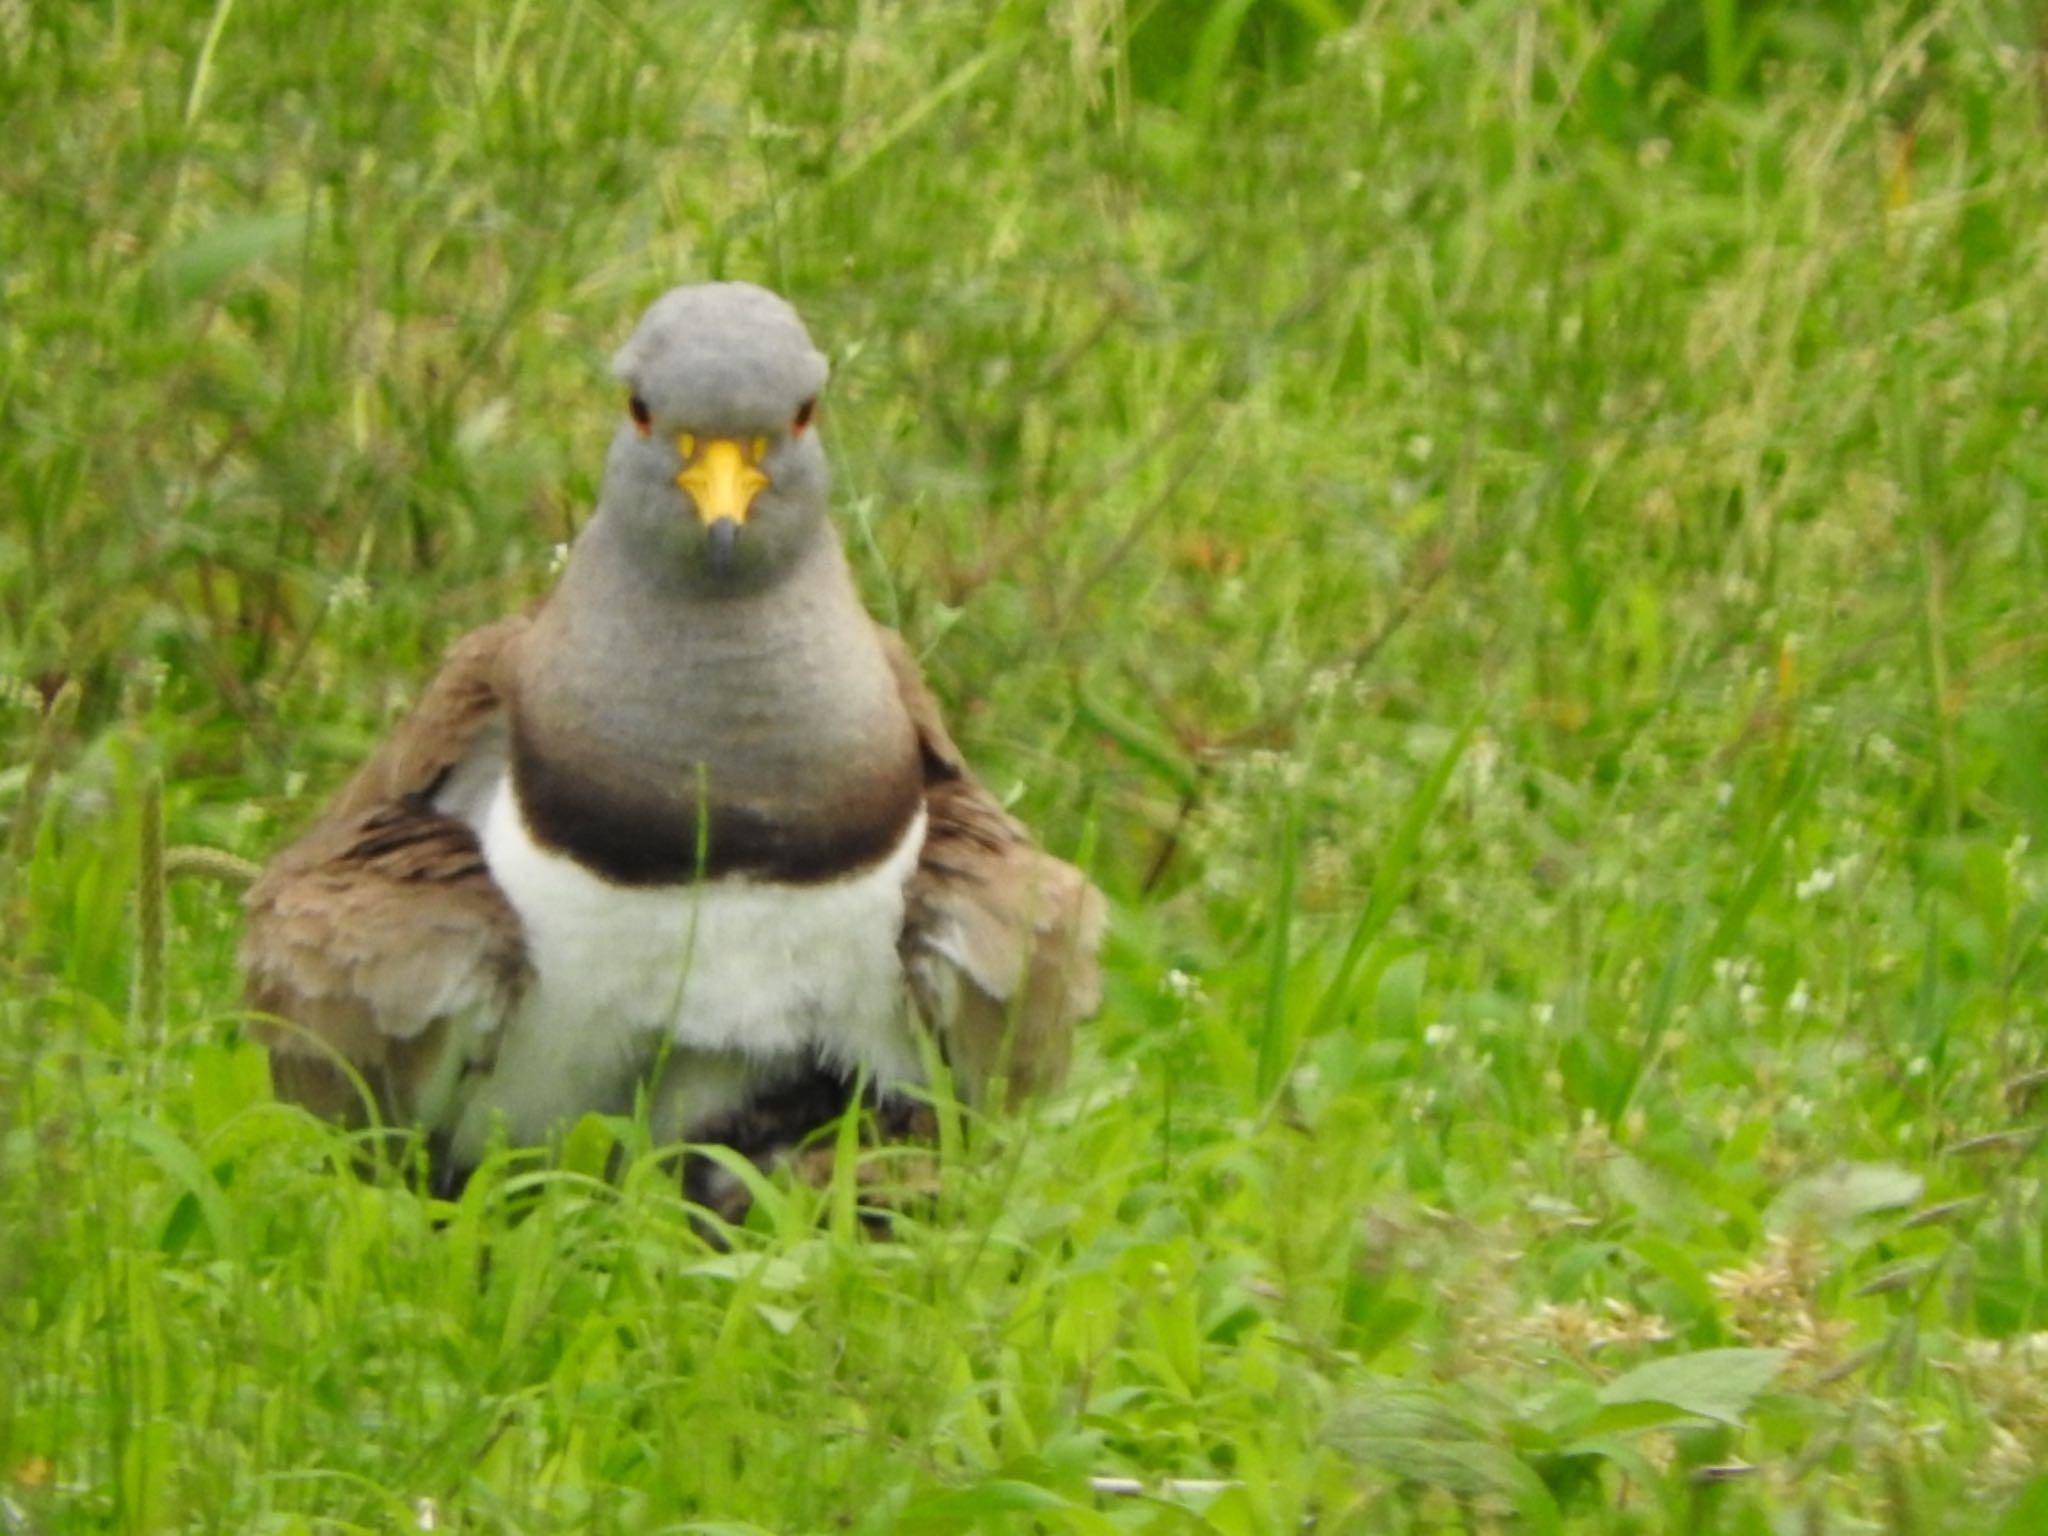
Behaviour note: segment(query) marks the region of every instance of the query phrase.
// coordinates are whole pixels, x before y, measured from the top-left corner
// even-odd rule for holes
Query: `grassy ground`
[[[0,1531],[2041,1532],[2048,1521],[2048,1211],[2042,1181],[2048,838],[2048,94],[2038,17],[2020,0],[1894,6],[1389,0],[1325,3],[708,6],[240,2],[46,7],[1,3],[0,656],[9,765],[0,777]],[[235,894],[177,847],[262,856],[339,780],[454,634],[534,594],[588,505],[617,400],[604,363],[644,302],[676,279],[721,274],[768,280],[797,298],[838,367],[826,419],[848,537],[873,604],[912,635],[988,778],[1115,898],[1108,999],[1065,1096],[947,1156],[937,1201],[882,1243],[859,1236],[850,1183],[768,1190],[734,1253],[708,1252],[654,1161],[595,1178],[633,1126],[587,1122],[555,1161],[494,1164],[453,1208],[349,1176],[337,1137],[270,1102],[235,1002]]]

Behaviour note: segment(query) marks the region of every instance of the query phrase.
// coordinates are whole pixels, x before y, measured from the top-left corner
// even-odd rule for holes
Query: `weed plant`
[[[1025,0],[1012,4],[0,2],[0,723],[0,1532],[340,1532],[2043,1532],[2048,1522],[2048,1208],[2042,1193],[2048,904],[2048,83],[2039,10],[2019,0],[1797,5],[1708,0]],[[348,1138],[271,1101],[233,973],[238,881],[339,783],[459,633],[535,596],[589,507],[619,400],[606,358],[655,293],[708,276],[749,276],[791,294],[836,362],[824,418],[842,525],[872,605],[911,637],[990,784],[1114,898],[1107,998],[1059,1098],[868,1176],[909,1185],[887,1241],[864,1235],[852,1137],[825,1187],[771,1179],[727,1252],[708,1247],[634,1121],[586,1120],[551,1155],[498,1158],[452,1203],[352,1171]]]

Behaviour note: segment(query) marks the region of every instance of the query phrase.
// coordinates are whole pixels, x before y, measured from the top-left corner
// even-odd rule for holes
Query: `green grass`
[[[1286,3],[703,7],[584,3],[27,5],[0,3],[0,498],[0,819],[0,1531],[458,1531],[2039,1532],[2048,1515],[2048,1215],[2041,1154],[2048,1061],[2048,98],[2039,15],[2020,0],[1870,6],[1695,3]],[[732,1254],[707,1251],[636,1126],[586,1122],[554,1161],[493,1164],[452,1208],[349,1175],[344,1141],[270,1099],[236,1002],[234,893],[178,849],[264,856],[334,787],[456,634],[534,595],[590,503],[618,398],[604,365],[643,304],[675,280],[756,277],[795,297],[837,365],[826,416],[843,526],[874,607],[910,633],[985,776],[1113,895],[1108,995],[1066,1094],[947,1153],[938,1195],[881,1242],[859,1236],[851,1187],[768,1186]]]

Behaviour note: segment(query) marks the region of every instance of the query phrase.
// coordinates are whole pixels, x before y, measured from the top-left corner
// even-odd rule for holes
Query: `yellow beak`
[[[758,466],[766,445],[759,439],[745,446],[739,440],[719,438],[700,440],[685,432],[676,439],[686,464],[675,483],[692,497],[700,521],[708,527],[724,520],[743,526],[758,493],[772,482]]]

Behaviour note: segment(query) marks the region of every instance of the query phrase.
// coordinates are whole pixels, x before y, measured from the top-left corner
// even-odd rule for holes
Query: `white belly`
[[[904,888],[921,852],[925,826],[921,808],[899,845],[879,863],[836,883],[788,884],[729,878],[676,889],[617,886],[534,841],[505,778],[488,797],[479,826],[485,859],[524,923],[534,980],[504,1024],[492,1067],[460,1110],[453,1150],[465,1162],[481,1157],[496,1117],[514,1144],[533,1143],[585,1111],[623,1112],[644,1081],[653,1095],[657,1136],[689,1137],[746,1100],[754,1088],[817,1057],[848,1070],[863,1066],[878,1083],[916,1081],[922,1074],[897,947],[904,916]]]

